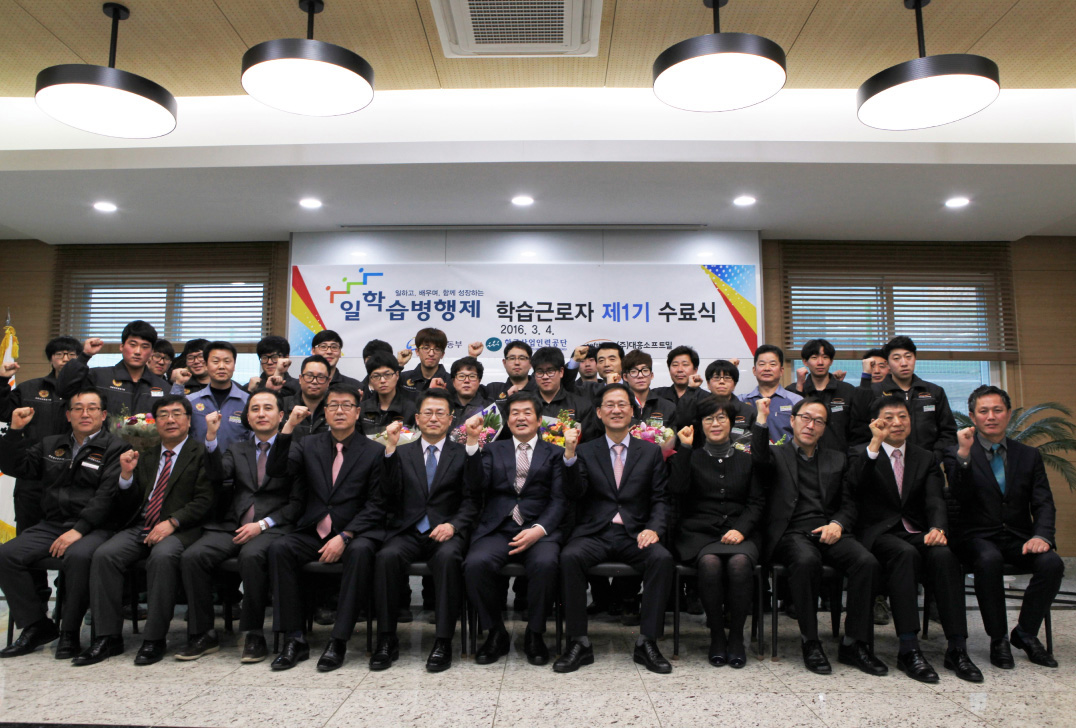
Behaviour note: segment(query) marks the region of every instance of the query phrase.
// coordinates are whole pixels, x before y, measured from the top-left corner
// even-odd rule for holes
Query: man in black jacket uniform
[[[368,595],[376,549],[384,537],[384,510],[381,489],[384,449],[356,429],[360,396],[357,390],[344,385],[332,385],[326,398],[325,409],[330,431],[308,436],[289,445],[290,434],[299,420],[294,410],[271,451],[266,473],[271,477],[302,478],[305,504],[294,531],[276,540],[270,547],[269,558],[273,584],[275,619],[287,638],[272,666],[274,670],[289,669],[309,657],[309,647],[303,634],[303,596],[300,571],[303,564],[313,561],[343,564],[336,621],[329,642],[317,665],[319,671],[333,671],[344,663],[347,642],[355,628],[360,601]]]
[[[219,412],[206,415],[207,475],[216,484],[219,519],[207,524],[201,538],[184,551],[180,563],[184,587],[188,598],[188,645],[175,655],[178,660],[191,660],[219,650],[219,641],[213,626],[213,573],[225,559],[236,557],[243,586],[243,596],[239,627],[246,635],[241,661],[247,663],[259,662],[268,655],[263,632],[265,609],[269,601],[268,550],[273,541],[291,530],[303,507],[300,479],[272,478],[266,474],[269,452],[275,443],[283,417],[282,398],[277,391],[261,390],[251,394],[241,415],[244,425],[254,431],[254,438],[235,442],[223,453],[217,437],[222,418]]]
[[[324,407],[331,379],[329,362],[323,357],[315,354],[303,360],[299,380],[300,392],[298,396],[284,397],[284,411],[285,421],[289,421],[294,412],[298,419],[290,438],[293,443],[308,435],[328,431]]]
[[[402,585],[406,582],[409,564],[425,560],[431,570],[436,598],[435,614],[436,622],[435,641],[426,663],[427,671],[438,672],[450,668],[452,660],[452,643],[463,593],[462,563],[469,531],[478,512],[476,475],[481,471],[476,437],[482,422],[477,416],[468,424],[472,434],[466,447],[447,439],[452,420],[448,392],[429,388],[418,403],[417,425],[422,434],[419,439],[398,447],[402,423],[395,423],[387,427],[382,488],[388,510],[394,514],[387,527],[385,543],[375,557],[375,604],[378,617],[378,643],[370,661],[371,670],[387,669],[399,655],[396,627]]]
[[[367,381],[371,394],[363,399],[360,409],[359,424],[364,434],[370,437],[382,433],[389,424],[399,422],[412,429],[415,423],[416,401],[399,390],[399,364],[393,355],[378,351],[373,353],[365,362],[369,373]]]
[[[1037,638],[1038,631],[1059,589],[1064,573],[1064,564],[1056,552],[1055,531],[1056,510],[1040,451],[1005,436],[1011,413],[1011,401],[1004,389],[984,385],[969,395],[969,412],[974,426],[958,432],[958,445],[948,451],[946,464],[952,494],[960,504],[961,532],[956,551],[974,572],[974,584],[986,631],[991,639],[990,662],[1003,669],[1014,668],[1010,643],[1025,651],[1032,663],[1055,668],[1058,664]],[[1016,627],[1008,635],[1003,577],[1005,563],[1031,573]]]
[[[801,357],[806,369],[806,377],[802,385],[790,385],[787,389],[804,397],[811,396],[823,402],[829,411],[828,420],[822,437],[819,443],[820,447],[834,449],[844,452],[848,451],[852,429],[852,410],[856,395],[856,388],[850,384],[838,379],[830,370],[835,354],[835,347],[825,339],[812,339],[805,343],[801,351]]]
[[[871,443],[852,449],[850,474],[857,487],[857,535],[880,562],[887,579],[887,588],[893,607],[894,626],[900,642],[897,666],[915,680],[934,684],[939,678],[920,650],[917,635],[919,631],[918,584],[922,581],[932,588],[948,643],[944,665],[959,677],[972,682],[982,682],[984,676],[969,658],[966,647],[967,636],[963,568],[948,546],[948,518],[943,494],[944,480],[933,453],[907,442],[911,422],[907,405],[901,398],[879,398],[871,409]]]
[[[770,445],[767,422],[770,415],[770,398],[756,400],[757,418],[752,428],[752,459],[767,489],[768,519],[762,560],[782,563],[788,568],[789,584],[798,615],[805,666],[814,673],[829,674],[832,670],[818,637],[816,606],[820,590],[823,563],[843,570],[849,582],[845,634],[838,652],[839,660],[872,675],[885,675],[889,669],[873,655],[870,645],[872,638],[872,606],[878,587],[880,568],[877,560],[852,534],[857,514],[845,453],[818,447],[829,411],[819,399],[802,399],[792,409],[793,442],[782,445]]]
[[[91,389],[76,394],[69,401],[67,417],[73,429],[70,435],[51,435],[36,443],[27,436],[28,426],[37,414],[30,406],[14,410],[11,429],[0,440],[0,470],[19,477],[42,483],[42,520],[0,547],[0,588],[5,593],[13,620],[24,630],[14,644],[0,651],[0,657],[20,656],[59,637],[56,659],[70,659],[80,652],[79,635],[89,600],[90,563],[94,551],[109,538],[109,515],[116,489],[120,455],[130,446],[102,429],[107,418],[99,393]],[[47,615],[47,605],[38,592],[29,566],[48,556],[62,558],[66,591],[60,633]]]

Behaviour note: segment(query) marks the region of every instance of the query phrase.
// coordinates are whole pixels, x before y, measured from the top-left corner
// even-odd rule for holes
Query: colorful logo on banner
[[[754,352],[758,345],[755,265],[713,265],[702,267],[718,290],[742,334],[749,349]]]
[[[306,352],[312,350],[312,340],[315,334],[319,333],[327,328],[319,313],[297,265],[292,267],[291,316],[294,324],[290,327],[293,336],[299,337],[297,341],[293,340],[293,347],[298,351]]]

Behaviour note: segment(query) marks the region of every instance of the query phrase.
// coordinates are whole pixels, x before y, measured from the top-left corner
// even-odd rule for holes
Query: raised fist
[[[758,399],[755,403],[756,409],[759,417],[768,418],[770,411],[770,398],[766,397]]]
[[[177,368],[172,372],[171,381],[176,384],[184,385],[191,379],[192,375],[191,370],[184,368]]]
[[[278,374],[274,374],[266,379],[266,383],[265,384],[266,388],[275,391],[280,391],[283,387],[285,382],[284,377]]]
[[[287,372],[290,367],[291,361],[289,357],[281,357],[277,362],[277,366],[276,373],[282,377]]]
[[[572,357],[576,362],[583,362],[586,358],[586,356],[589,351],[589,345],[581,345],[577,346],[573,352]]]
[[[477,444],[480,436],[484,428],[483,426],[484,420],[481,414],[475,414],[466,420],[465,427],[467,438],[467,444],[472,445]]]
[[[206,414],[205,419],[207,430],[206,440],[209,441],[215,440],[222,422],[222,416],[220,411]]]
[[[429,385],[429,389],[445,389],[446,385],[443,379],[439,377],[434,377],[436,378],[431,379]]]
[[[398,363],[401,368],[405,366],[409,362],[413,355],[413,352],[409,349],[402,349],[397,354],[397,359]]]
[[[797,383],[801,386],[805,383],[809,373],[808,367],[800,367],[796,369]]]
[[[390,452],[395,450],[399,442],[401,433],[403,426],[403,422],[397,421],[388,425],[385,430],[386,440],[387,445],[386,450]]]
[[[692,447],[694,436],[694,430],[693,426],[686,426],[678,431],[677,436],[682,444],[687,447]]]
[[[565,431],[565,445],[564,445],[567,457],[573,457],[580,438],[580,430],[578,425]]]
[[[890,424],[888,421],[878,418],[870,422],[869,425],[872,437],[880,441],[884,440],[890,428]]]
[[[120,455],[121,475],[125,480],[131,478],[139,462],[139,453],[135,450],[127,450]]]
[[[844,381],[847,374],[847,370],[838,370],[830,372],[832,376],[839,381]]]
[[[0,366],[0,377],[6,378],[10,378],[15,375],[20,365],[16,362],[10,362]]]
[[[513,384],[506,392],[506,396],[510,396],[521,390],[520,389],[519,385]]]
[[[605,375],[605,380],[607,384],[617,383],[621,381],[621,375],[614,372]]]
[[[974,427],[968,427],[959,430],[957,433],[958,447],[958,454],[963,458],[970,456],[971,447],[975,440],[975,434],[976,432]]]
[[[288,421],[293,427],[311,415],[310,411],[306,406],[300,405],[296,405],[292,410],[289,416]]]
[[[481,355],[484,350],[484,346],[482,342],[478,341],[474,341],[468,345],[468,352],[469,356],[477,358]]]
[[[737,358],[732,358],[727,360],[734,366],[738,368],[740,364],[740,360]]]
[[[22,407],[13,410],[11,418],[11,429],[15,430],[19,430],[25,427],[34,417],[34,411],[32,407]]]
[[[696,373],[689,376],[688,385],[689,388],[698,388],[702,386],[703,382],[702,376]]]
[[[83,345],[83,353],[91,357],[100,352],[104,345],[104,341],[99,338],[90,338],[85,341]]]
[[[261,381],[260,377],[251,377],[248,383],[248,391],[252,393],[256,390],[261,386]]]

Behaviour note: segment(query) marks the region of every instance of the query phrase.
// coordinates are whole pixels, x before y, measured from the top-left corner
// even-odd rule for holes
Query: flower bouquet
[[[660,446],[666,443],[669,439],[674,437],[674,433],[672,429],[662,426],[657,420],[649,420],[649,421],[632,426],[629,433],[632,437],[654,443]]]
[[[160,445],[160,436],[157,430],[155,420],[151,413],[131,414],[125,405],[119,415],[111,418],[111,428],[114,434],[140,452],[146,452]]]
[[[406,426],[401,427],[399,440],[397,446],[403,445],[412,442],[420,437],[421,433]],[[384,430],[370,437],[371,439],[383,446],[387,446],[387,436]]]
[[[578,423],[572,419],[568,410],[561,410],[556,418],[548,417],[543,417],[539,432],[540,437],[545,441],[549,443],[560,447],[564,447],[566,431],[575,428]]]
[[[479,447],[483,448],[485,444],[494,440],[501,431],[503,424],[498,406],[494,403],[474,414],[480,415],[483,419],[483,430],[479,437]],[[467,445],[466,422],[453,430],[450,434],[451,442]]]

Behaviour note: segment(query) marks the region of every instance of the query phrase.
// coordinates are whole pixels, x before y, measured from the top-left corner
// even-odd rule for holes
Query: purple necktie
[[[337,442],[335,445],[337,452],[332,465],[332,487],[334,487],[344,461],[343,448],[343,443]],[[332,527],[331,518],[328,512],[319,522],[317,526],[317,532],[320,538],[326,538],[331,533]]]
[[[624,467],[623,453],[626,447],[623,443],[617,443],[612,446],[614,454],[613,466],[616,488],[619,490],[622,478]],[[618,524],[624,523],[618,510],[611,522]]]
[[[901,451],[895,449],[892,453],[891,458],[892,466],[898,490],[898,494],[902,497],[902,493],[904,470],[904,464]],[[919,533],[919,531],[913,528],[909,521],[905,518],[902,518],[902,522],[906,530],[910,533]]]

